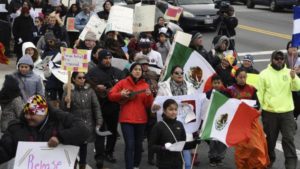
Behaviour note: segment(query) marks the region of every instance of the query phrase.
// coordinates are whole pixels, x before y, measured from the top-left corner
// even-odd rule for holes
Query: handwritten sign
[[[36,168],[43,169],[74,169],[75,160],[77,156],[79,149],[79,147],[67,145],[58,145],[58,146],[54,148],[50,148],[47,146],[47,142],[19,142],[14,165],[14,169],[38,169]]]
[[[154,5],[150,5],[146,6],[135,6],[134,20],[133,27],[133,31],[136,32],[149,32],[154,30],[155,20],[155,11],[156,9]]]
[[[62,46],[61,50],[62,56],[61,68],[64,70],[78,72],[87,72],[88,70],[88,50],[84,50],[68,48],[63,48]]]
[[[87,32],[91,31],[95,33],[96,34],[96,38],[99,39],[100,39],[101,36],[105,29],[107,25],[106,21],[102,19],[100,19],[97,15],[93,15],[93,17],[92,15],[89,21],[81,33],[79,37],[79,39],[84,40],[85,36],[87,33]]]
[[[75,28],[75,17],[68,17],[66,23],[66,28],[68,32],[80,32],[76,29]]]
[[[133,32],[133,9],[125,7],[119,6],[112,6],[108,20],[108,22],[106,28],[106,32],[112,31],[116,31],[121,32],[132,34]]]

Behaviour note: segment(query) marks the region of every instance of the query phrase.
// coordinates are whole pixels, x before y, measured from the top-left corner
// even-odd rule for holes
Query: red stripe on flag
[[[251,134],[251,125],[256,118],[259,117],[260,113],[255,109],[242,102],[239,106],[234,116],[228,129],[226,140],[227,145],[232,146],[233,146],[249,138]]]

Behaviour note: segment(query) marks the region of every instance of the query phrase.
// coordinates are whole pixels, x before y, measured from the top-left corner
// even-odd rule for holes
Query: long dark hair
[[[0,92],[0,103],[4,103],[3,104],[11,102],[14,99],[19,96],[21,96],[21,91],[19,87],[19,83],[17,79],[16,79],[11,75],[6,75],[5,78],[5,82],[4,80],[3,86]]]
[[[168,99],[164,101],[166,102],[163,103],[163,110],[165,111],[169,106],[173,104],[177,106],[178,108],[178,105],[176,101],[172,99]]]

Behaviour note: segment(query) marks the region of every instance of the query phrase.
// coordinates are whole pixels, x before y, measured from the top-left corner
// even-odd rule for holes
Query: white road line
[[[276,143],[276,147],[275,148],[280,151],[283,152],[281,141],[277,141]],[[300,158],[300,150],[296,149],[296,153],[299,160]]]
[[[238,53],[238,56],[244,56],[248,54],[255,56],[265,55],[269,55],[273,53],[275,50],[271,50],[273,51],[265,51],[251,52],[246,52]],[[283,53],[287,53],[287,50],[279,50],[282,51]]]

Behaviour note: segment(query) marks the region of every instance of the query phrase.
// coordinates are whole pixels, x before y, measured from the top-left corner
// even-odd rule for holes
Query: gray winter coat
[[[28,101],[26,100],[33,95],[38,94],[44,96],[45,96],[44,88],[41,77],[30,71],[31,72],[25,75],[21,75],[19,72],[15,72],[13,75],[18,81],[19,82],[19,86],[21,91],[22,97],[24,101]]]
[[[89,137],[88,142],[92,142],[94,139],[95,133],[95,129],[96,125],[98,125],[102,126],[103,122],[101,109],[96,94],[92,88],[87,84],[84,87],[80,88],[72,86],[71,97],[71,105],[69,110],[68,111],[74,115],[74,116],[83,120],[87,128],[89,129],[90,133],[94,133]],[[65,89],[63,96],[63,100],[61,106],[62,110],[67,110],[65,101],[64,100],[67,94],[67,90]]]
[[[3,132],[7,129],[8,125],[11,120],[15,120],[19,118],[21,114],[21,112],[23,108],[24,103],[21,97],[20,96],[15,98],[12,101],[6,104],[1,104],[1,107],[2,111],[0,125],[1,123],[1,132]]]

